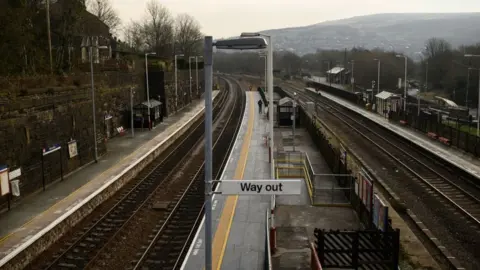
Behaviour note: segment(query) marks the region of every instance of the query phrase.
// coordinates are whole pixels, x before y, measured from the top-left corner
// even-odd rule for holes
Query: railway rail
[[[203,214],[204,202],[204,161],[203,156],[195,159],[197,164],[195,174],[178,202],[173,206],[171,211],[159,227],[155,234],[153,235],[146,248],[141,254],[134,264],[132,269],[177,269],[180,267],[188,247],[194,235]],[[238,89],[236,92],[235,103],[226,121],[219,124],[224,127],[215,131],[212,137],[217,138],[213,146],[213,158],[223,156],[223,160],[219,162],[214,160],[213,165],[214,179],[218,179],[221,173],[221,169],[227,162],[225,153],[229,152],[233,146],[235,139],[235,135],[239,130],[245,106],[245,95],[237,81]]]
[[[362,154],[362,158],[378,173],[382,175],[385,181],[400,197],[407,208],[412,209],[434,234],[461,262],[468,269],[480,269],[480,252],[478,248],[480,239],[480,191],[472,184],[473,180],[458,176],[455,170],[449,168],[413,145],[408,143],[397,135],[380,127],[374,123],[332,101],[308,92],[300,88],[294,87],[300,99],[316,102],[318,112],[331,128],[345,140],[349,141],[349,146]],[[357,140],[360,135],[364,140]]]
[[[199,146],[203,140],[204,124],[203,120],[199,120],[179,141],[170,147],[111,198],[92,212],[89,216],[82,221],[26,268],[29,269],[89,269],[104,268],[116,269],[108,263],[117,264],[129,257],[117,258],[130,252],[130,257],[138,252],[131,253],[132,249],[138,247],[142,240],[151,235],[151,231],[157,227],[162,216],[171,209],[172,203],[182,199],[181,195],[188,189],[184,182],[196,174],[198,170],[198,164],[192,166],[192,170],[185,170],[187,162],[194,161],[193,149]],[[230,110],[232,102],[239,102],[230,96],[228,91],[223,91],[214,103],[214,125],[222,125],[225,121],[222,117],[231,116],[234,110]],[[126,264],[122,264],[117,269],[124,268]],[[235,136],[230,134],[230,140]],[[153,215],[143,216],[148,213]],[[193,169],[195,174],[190,173]],[[222,137],[227,139],[228,135]]]

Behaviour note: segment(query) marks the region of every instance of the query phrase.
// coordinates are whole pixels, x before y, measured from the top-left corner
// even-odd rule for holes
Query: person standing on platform
[[[262,100],[259,100],[258,102],[259,110],[260,115],[262,112],[262,103],[263,105]]]

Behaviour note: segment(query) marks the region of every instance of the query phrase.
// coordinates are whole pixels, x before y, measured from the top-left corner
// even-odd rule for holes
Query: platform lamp
[[[404,92],[404,110],[404,115],[406,114],[407,96],[407,58],[408,60],[407,56],[403,55],[396,55],[397,58],[404,58],[405,60],[405,73]]]
[[[149,129],[150,130],[152,129],[150,111],[150,103],[149,90],[149,86],[148,67],[148,55],[156,55],[156,53],[155,52],[151,52],[149,53],[145,53],[145,60],[146,78],[147,97],[147,104],[148,108],[147,113]]]
[[[212,203],[211,199],[213,194],[212,189],[212,125],[212,97],[213,75],[213,49],[214,45],[218,49],[249,50],[265,49],[267,47],[267,43],[265,39],[260,37],[240,38],[233,39],[219,40],[214,43],[212,36],[206,36],[204,40],[204,65],[205,87],[205,270],[212,270]]]
[[[477,136],[480,136],[480,123],[479,119],[480,101],[480,68],[479,70],[479,91],[478,89],[479,95],[478,99],[477,112]],[[466,54],[465,53],[464,57],[480,57],[480,55]]]
[[[199,96],[199,91],[200,87],[199,84],[198,69],[198,60],[199,58],[203,58],[203,56],[195,56],[196,66],[196,84],[197,92],[197,96]]]
[[[104,49],[109,48],[106,46],[102,46],[94,45],[93,42],[93,37],[89,37],[88,42],[89,40],[90,54],[90,58],[91,80],[91,88],[92,102],[93,124],[93,128],[94,150],[94,158],[95,162],[98,162],[98,152],[96,132],[96,116],[95,99],[94,74],[93,61],[94,63],[93,54],[93,48]]]
[[[189,83],[190,99],[192,99],[192,76],[191,61],[192,59],[196,59],[196,57],[194,56],[189,56]]]
[[[377,61],[377,94],[379,94],[380,90],[380,75],[381,71],[380,73],[381,67],[381,60],[376,58],[372,60]]]
[[[178,68],[177,67],[177,59],[178,57],[182,57],[185,55],[181,54],[176,54],[174,57],[175,79],[175,110],[177,110],[178,106],[178,91],[177,76],[177,72]]]
[[[274,122],[273,110],[274,105],[273,102],[273,49],[272,38],[270,35],[266,35],[261,33],[249,33],[245,32],[241,33],[241,37],[261,37],[266,38],[267,44],[267,84],[268,88],[269,102],[268,106],[270,131],[269,130],[270,144],[270,153],[271,175],[271,179],[275,179],[274,156],[274,135],[273,126]]]
[[[268,71],[267,67],[268,65],[267,60],[268,62],[267,58],[267,55],[263,53],[260,53],[259,55],[260,57],[265,59],[265,86],[264,90],[267,91],[268,84],[267,79],[268,75]]]
[[[328,67],[327,75],[328,77],[327,78],[330,85],[330,86],[332,85],[330,75],[330,71],[331,73],[330,68],[330,61],[325,60],[322,62],[326,62],[328,66],[327,69]]]

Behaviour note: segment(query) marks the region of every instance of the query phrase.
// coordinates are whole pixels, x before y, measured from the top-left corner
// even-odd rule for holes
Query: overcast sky
[[[406,12],[480,12],[480,0],[359,0],[343,0],[339,1],[329,0],[196,0],[156,0],[171,11],[173,15],[181,13],[187,13],[194,16],[201,24],[203,33],[214,36],[214,38],[227,37],[238,35],[241,31],[256,31],[277,28],[308,25],[328,20],[340,19],[355,16],[379,13]],[[132,19],[137,20],[141,18],[144,13],[147,0],[110,0],[124,23]]]

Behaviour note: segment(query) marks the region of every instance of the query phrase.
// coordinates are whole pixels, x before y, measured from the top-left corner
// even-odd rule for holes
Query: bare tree
[[[143,33],[142,25],[140,23],[133,21],[131,21],[124,29],[124,36],[125,42],[129,48],[130,49],[134,51],[144,51],[145,49],[145,41]]]
[[[438,55],[450,52],[452,48],[450,43],[443,39],[435,38],[431,38],[427,40],[425,48],[425,51],[428,58],[433,58]]]
[[[96,16],[109,27],[112,33],[116,33],[119,29],[121,25],[121,21],[116,11],[112,6],[110,0],[89,0],[87,6],[87,10]]]
[[[158,56],[168,57],[172,55],[173,33],[173,20],[169,10],[155,0],[150,0],[147,4],[147,17],[143,23],[143,32],[145,43],[149,49],[157,53]]]
[[[187,14],[181,14],[177,16],[175,23],[175,45],[178,47],[174,49],[177,50],[184,54],[187,57],[195,55],[199,53],[201,46],[201,42],[202,34],[200,29],[200,25],[197,20],[193,17]]]

